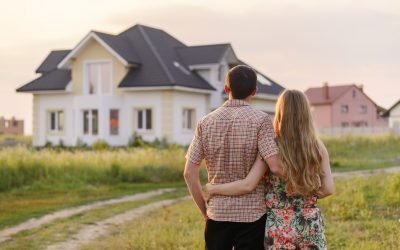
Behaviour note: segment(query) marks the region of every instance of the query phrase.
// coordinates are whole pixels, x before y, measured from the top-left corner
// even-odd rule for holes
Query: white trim
[[[220,65],[220,63],[214,63],[212,64],[200,64],[190,65],[188,66],[190,70],[203,69],[210,69],[214,67],[216,67]]]
[[[158,86],[154,86],[150,87],[121,87],[118,89],[129,91],[148,91],[167,90],[174,90],[186,92],[198,93],[202,93],[207,94],[212,93],[216,90],[208,90],[196,89],[187,87],[177,86],[164,86],[156,87]]]
[[[71,58],[79,53],[91,39],[95,40],[99,43],[109,52],[117,58],[125,66],[129,66],[129,63],[124,59],[114,50],[97,35],[92,31],[80,42],[78,44],[61,62],[57,65],[57,68],[62,68],[66,67],[68,62]]]
[[[83,63],[83,86],[82,91],[83,89],[83,95],[96,96],[111,96],[113,93],[113,64],[112,60],[103,59],[105,60],[99,59],[101,60],[84,60]],[[88,81],[87,66],[90,64],[103,64],[101,63],[106,63],[110,65],[110,92],[108,93],[102,93],[102,82],[97,86],[97,90],[98,90],[96,94],[89,94],[89,92],[87,89]],[[100,80],[101,73],[102,72],[98,71],[98,76],[97,76]]]
[[[70,93],[70,91],[62,90],[45,90],[43,91],[33,91],[27,92],[25,93],[40,94],[66,94]]]

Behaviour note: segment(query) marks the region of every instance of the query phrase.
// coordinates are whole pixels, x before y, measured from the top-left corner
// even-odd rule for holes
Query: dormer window
[[[84,93],[90,95],[106,95],[111,94],[112,84],[111,72],[112,72],[111,66],[111,62],[107,61],[94,61],[85,63],[84,71],[85,69]]]
[[[268,85],[271,86],[271,82],[265,77],[262,75],[258,73],[257,74],[257,79],[260,83],[264,85]]]

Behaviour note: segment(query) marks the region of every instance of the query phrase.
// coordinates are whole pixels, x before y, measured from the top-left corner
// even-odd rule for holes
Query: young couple
[[[191,195],[206,220],[205,237],[206,249],[252,249],[326,249],[322,217],[317,206],[317,200],[333,193],[333,181],[330,168],[328,153],[323,143],[317,138],[308,102],[303,93],[295,90],[285,90],[277,100],[275,117],[273,125],[268,115],[251,107],[248,102],[256,93],[257,76],[254,70],[247,66],[239,65],[230,70],[226,78],[225,91],[230,97],[222,106],[206,116],[198,123],[193,140],[187,153],[184,177]],[[204,158],[206,162],[209,184],[205,185],[210,197],[205,201],[199,179],[199,167]]]

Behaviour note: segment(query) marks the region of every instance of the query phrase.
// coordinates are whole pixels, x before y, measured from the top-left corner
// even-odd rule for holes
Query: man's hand
[[[207,219],[205,200],[203,195],[202,188],[199,178],[199,170],[200,164],[195,164],[189,161],[186,161],[184,173],[185,182],[186,182],[188,189],[192,196],[192,197],[196,204],[199,208],[204,218]]]

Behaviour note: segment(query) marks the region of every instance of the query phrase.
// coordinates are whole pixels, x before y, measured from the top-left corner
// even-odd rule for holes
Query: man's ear
[[[224,91],[228,96],[231,91],[230,87],[228,85],[224,85]]]
[[[257,92],[257,88],[255,88],[251,94],[251,96],[255,96]]]

